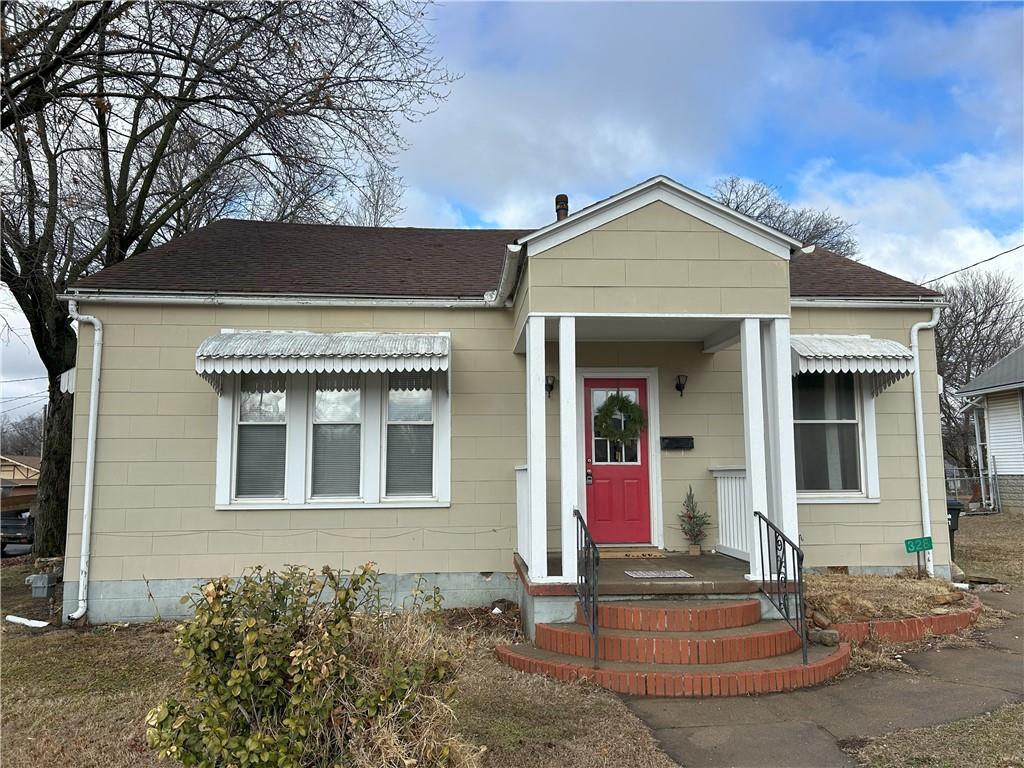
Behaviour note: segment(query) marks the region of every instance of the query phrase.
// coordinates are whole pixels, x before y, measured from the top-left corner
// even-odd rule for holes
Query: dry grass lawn
[[[1020,586],[1024,584],[1024,510],[1009,508],[1003,512],[991,515],[979,515],[961,516],[955,540],[955,552],[956,562],[969,576],[990,576],[1007,583]]]
[[[1004,707],[991,713],[934,727],[900,731],[848,745],[848,749],[855,757],[859,765],[869,768],[962,768],[969,766],[992,768],[1018,768],[1024,764],[1024,705],[1017,704]]]
[[[56,765],[72,768],[143,768],[160,764],[146,746],[143,719],[148,710],[171,692],[181,668],[173,652],[172,624],[163,624],[83,631],[63,630],[34,631],[6,624],[0,632],[0,762],[5,768]],[[494,660],[493,646],[515,633],[516,622],[477,613],[451,613],[451,627],[466,643],[466,663],[460,679],[456,712],[464,735],[472,742],[487,746],[483,768],[544,767],[670,768],[675,764],[659,751],[648,729],[611,693],[585,685],[568,685],[513,671]],[[26,598],[23,582],[28,567],[4,567],[1,597],[3,610],[45,619],[46,605]]]
[[[950,587],[949,583],[938,579],[922,579],[900,576],[854,575],[825,573],[812,573],[805,576],[805,597],[812,609],[825,612],[835,622],[844,622],[928,616],[936,605],[936,599],[949,594],[963,595]]]

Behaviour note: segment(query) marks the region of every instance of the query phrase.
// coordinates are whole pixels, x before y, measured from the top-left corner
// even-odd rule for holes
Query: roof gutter
[[[102,291],[77,289],[59,297],[65,301],[84,301],[115,304],[161,304],[229,306],[269,306],[342,307],[411,307],[434,308],[483,308],[496,306],[485,297],[475,298],[410,298],[355,296],[265,295],[261,294],[179,293]]]
[[[980,389],[960,390],[954,393],[954,397],[962,398],[966,397],[971,398],[976,398],[990,394],[994,394],[1002,392],[1013,391],[1024,389],[1024,381],[1017,381]]]
[[[798,297],[791,297],[790,306],[796,307],[841,308],[845,309],[856,308],[905,308],[928,309],[948,305],[939,297],[908,297],[888,299],[880,299],[876,297],[830,298]]]
[[[505,306],[518,281],[523,253],[523,246],[519,244],[510,244],[506,246],[502,269],[497,290],[493,292],[488,292],[485,296],[488,306],[499,307]]]
[[[77,301],[71,299],[68,305],[69,314],[75,321],[92,325],[94,329],[93,350],[89,403],[86,453],[85,464],[85,478],[80,555],[80,569],[78,589],[78,608],[67,617],[72,622],[85,616],[88,606],[88,593],[95,472],[96,443],[103,335],[103,324],[97,317],[78,313]]]
[[[911,348],[914,360],[912,377],[915,427],[916,435],[922,536],[930,538],[932,531],[928,490],[926,452],[921,383],[921,367],[919,343],[919,331],[933,329],[939,321],[941,311],[940,307],[934,307],[931,320],[915,323],[911,329]],[[935,576],[933,550],[926,550],[925,555],[926,568],[929,576]]]

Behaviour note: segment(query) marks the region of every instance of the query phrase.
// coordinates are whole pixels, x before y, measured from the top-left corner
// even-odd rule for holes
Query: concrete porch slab
[[[615,558],[603,557],[600,562],[598,574],[601,596],[672,595],[704,595],[749,594],[758,592],[758,583],[744,579],[749,570],[746,562],[717,553],[707,553],[697,556],[674,552],[667,552],[666,557],[654,559],[638,558]],[[683,570],[691,574],[693,578],[638,579],[626,574],[626,570],[661,571]],[[550,553],[548,563],[548,574],[561,574],[561,556],[557,553]]]

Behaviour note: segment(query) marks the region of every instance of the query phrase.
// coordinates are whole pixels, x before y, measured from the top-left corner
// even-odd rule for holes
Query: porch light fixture
[[[688,378],[688,376],[684,374],[680,374],[676,376],[675,383],[675,388],[679,393],[682,397]]]
[[[557,381],[556,377],[552,375],[545,376],[545,390],[548,398],[550,398],[553,391],[555,387]]]

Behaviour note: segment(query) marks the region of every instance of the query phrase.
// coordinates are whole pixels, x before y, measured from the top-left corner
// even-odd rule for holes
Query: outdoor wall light
[[[545,376],[545,390],[548,398],[550,398],[553,391],[555,387],[557,381],[556,377],[552,375]]]
[[[682,397],[688,378],[688,376],[684,374],[680,374],[676,376],[675,383],[675,388],[679,393]]]

